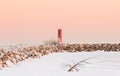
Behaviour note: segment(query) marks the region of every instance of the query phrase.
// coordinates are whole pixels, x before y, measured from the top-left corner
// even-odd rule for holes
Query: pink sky
[[[100,42],[106,43],[110,42],[111,43],[119,43],[120,41],[120,0],[18,0],[1,0],[0,3],[0,44],[9,43],[39,43],[43,42],[45,40],[56,39],[57,37],[57,29],[60,25],[63,30],[63,40],[66,44],[66,42],[71,43],[102,43]]]

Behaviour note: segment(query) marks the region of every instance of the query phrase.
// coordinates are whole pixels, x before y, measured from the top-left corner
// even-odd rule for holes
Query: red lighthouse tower
[[[58,44],[62,44],[62,29],[58,29]]]

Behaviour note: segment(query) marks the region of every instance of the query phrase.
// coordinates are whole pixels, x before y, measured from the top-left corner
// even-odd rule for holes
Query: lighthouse
[[[60,29],[62,28],[58,29],[58,44],[62,44],[62,29]]]

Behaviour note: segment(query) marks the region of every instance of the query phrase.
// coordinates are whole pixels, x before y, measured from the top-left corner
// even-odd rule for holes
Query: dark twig
[[[88,60],[89,60],[95,57],[90,57],[92,58],[88,58],[80,61],[72,66],[68,71],[71,72],[74,68],[76,71],[77,66],[84,62],[85,63],[89,63],[85,61]]]

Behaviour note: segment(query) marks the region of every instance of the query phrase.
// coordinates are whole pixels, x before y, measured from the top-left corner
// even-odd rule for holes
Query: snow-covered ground
[[[19,63],[17,65],[0,70],[0,76],[120,76],[120,52],[107,52],[101,51],[98,51],[94,52],[84,52],[68,53],[69,52],[54,53],[44,56],[39,59],[29,59]],[[83,63],[83,65],[78,66],[79,70],[79,72],[70,72],[66,71],[71,67],[66,66],[69,64],[69,65],[73,65],[78,62],[84,59],[88,59],[86,58],[92,58],[86,61],[90,63],[86,63],[88,64]]]

